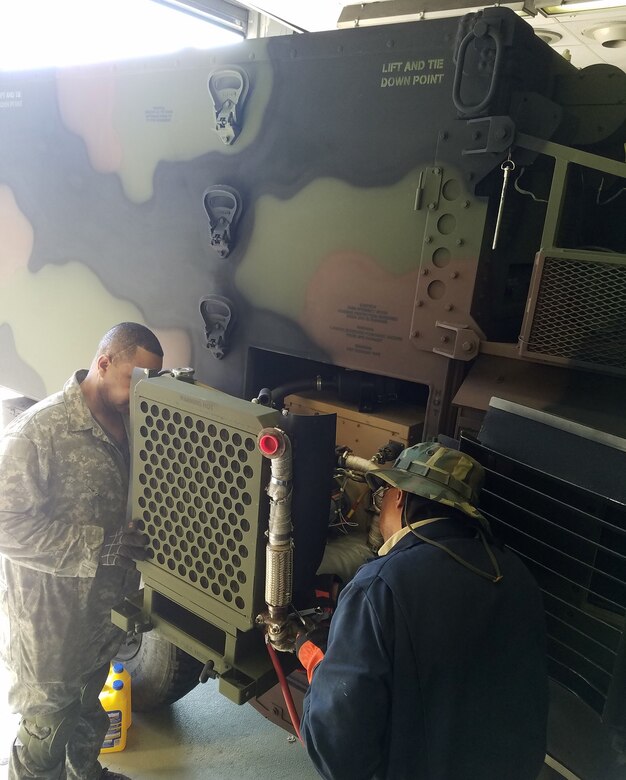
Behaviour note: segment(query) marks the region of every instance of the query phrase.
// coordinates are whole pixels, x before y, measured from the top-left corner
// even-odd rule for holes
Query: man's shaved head
[[[153,332],[142,324],[131,322],[123,322],[112,327],[103,337],[98,346],[96,356],[105,355],[112,359],[122,354],[125,360],[131,359],[137,349],[141,348],[159,357],[163,357],[163,351],[159,341]]]

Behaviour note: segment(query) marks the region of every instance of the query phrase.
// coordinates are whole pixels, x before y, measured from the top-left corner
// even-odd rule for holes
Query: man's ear
[[[101,355],[96,359],[96,364],[98,371],[98,375],[102,378],[111,365],[111,359],[106,355]]]
[[[405,502],[406,492],[402,490],[394,488],[394,502],[395,508],[401,510],[403,507]]]

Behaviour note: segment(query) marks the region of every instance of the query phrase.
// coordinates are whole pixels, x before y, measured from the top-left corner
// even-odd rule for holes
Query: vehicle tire
[[[148,632],[143,634],[129,635],[114,660],[122,662],[131,676],[132,710],[138,712],[146,712],[170,705],[184,696],[198,684],[203,664],[158,635],[154,632]]]

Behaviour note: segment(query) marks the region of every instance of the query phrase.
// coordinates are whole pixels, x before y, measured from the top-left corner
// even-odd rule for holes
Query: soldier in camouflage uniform
[[[97,698],[124,634],[110,622],[110,608],[139,585],[134,560],[146,558],[145,537],[125,520],[130,458],[126,429],[132,367],[161,369],[163,352],[158,340],[150,330],[136,323],[120,323],[103,336],[89,371],[77,371],[60,391],[30,408],[8,426],[0,443],[0,540],[10,638],[5,649],[13,678],[9,698],[12,709],[22,715],[17,737],[13,746],[9,770],[9,780],[66,778],[76,780],[124,777],[102,769],[97,756],[108,727],[108,718]]]
[[[536,780],[545,756],[547,701],[544,613],[539,588],[516,555],[494,543],[486,520],[475,506],[484,477],[482,466],[466,454],[427,442],[404,450],[391,469],[374,470],[365,475],[380,511],[380,529],[385,542],[379,551],[379,558],[363,565],[341,595],[328,633],[320,627],[298,638],[296,646],[311,683],[305,697],[301,727],[307,750],[320,774],[329,780],[385,778],[417,780]]]

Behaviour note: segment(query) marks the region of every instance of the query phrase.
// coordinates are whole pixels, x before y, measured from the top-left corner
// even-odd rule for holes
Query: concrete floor
[[[292,780],[296,777],[306,780],[319,778],[302,746],[285,732],[268,721],[249,705],[238,706],[219,693],[215,682],[209,681],[206,685],[200,686],[169,708],[150,714],[133,713],[133,724],[128,732],[126,749],[122,752],[103,755],[100,760],[113,771],[121,772],[136,780],[231,780],[235,778],[261,780]],[[8,756],[17,726],[17,717],[8,713],[6,672],[0,678],[0,780],[6,780]]]
[[[210,682],[206,686],[197,688],[167,711],[149,715],[133,714],[133,725],[128,733],[128,744],[123,752],[102,757],[103,763],[111,769],[128,775],[134,780],[156,780],[161,777],[170,780],[244,780],[248,778],[258,780],[319,780],[319,776],[309,761],[304,748],[284,731],[268,721],[250,706],[239,707],[220,695]],[[563,780],[546,766],[537,780]]]
[[[103,755],[101,759],[104,765],[135,780],[247,780],[294,780],[315,780],[319,777],[310,762],[303,747],[291,736],[267,720],[249,705],[237,706],[218,692],[214,680],[196,688],[192,692],[169,708],[150,714],[133,713],[133,724],[128,732],[126,749],[122,752]],[[7,780],[8,755],[17,727],[17,717],[8,712],[6,674],[0,667],[0,780]],[[538,780],[559,780],[562,776],[545,767]]]
[[[311,780],[319,777],[310,762],[303,747],[286,732],[271,723],[249,705],[238,706],[219,693],[215,682],[209,681],[206,685],[197,687],[183,699],[166,709],[150,714],[133,714],[133,724],[129,730],[126,749],[121,752],[102,756],[102,762],[112,770],[121,772],[136,780],[156,780],[161,777],[170,780],[223,780],[235,778],[262,780],[291,780],[295,777]]]

